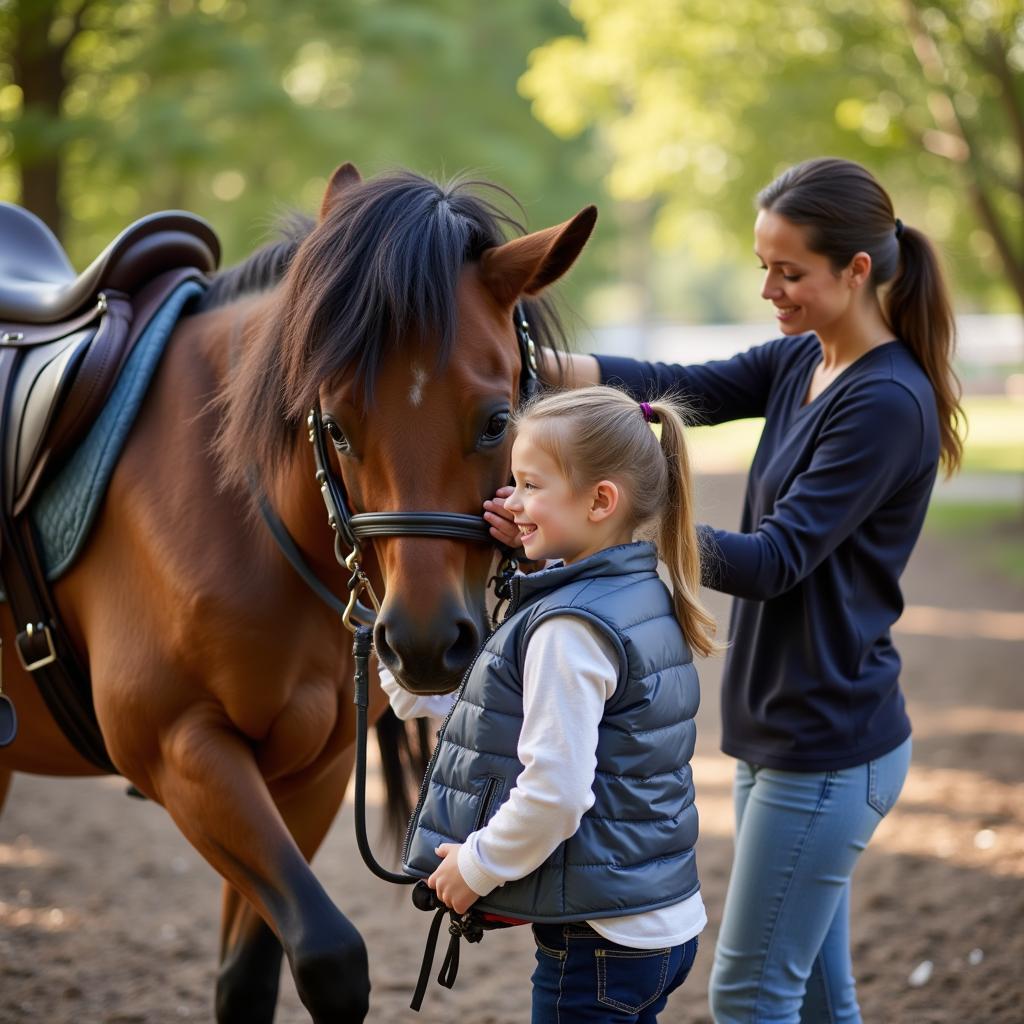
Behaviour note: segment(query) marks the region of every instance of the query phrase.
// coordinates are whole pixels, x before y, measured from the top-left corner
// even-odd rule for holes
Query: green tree
[[[594,198],[585,139],[567,146],[536,121],[515,86],[532,48],[574,26],[567,10],[542,0],[526,0],[516,5],[481,5],[465,0],[364,0],[360,3],[290,3],[285,0],[0,0],[0,197],[24,203],[56,228],[79,264],[90,258],[129,220],[153,209],[183,206],[209,217],[222,233],[228,260],[237,258],[261,240],[281,206],[315,209],[331,169],[350,159],[366,174],[401,164],[442,176],[469,168],[508,187],[524,201],[532,225],[563,219]]]
[[[535,51],[519,86],[540,119],[564,139],[590,130],[608,161],[607,187],[615,198],[648,206],[655,239],[667,249],[686,241],[691,249],[747,251],[753,194],[785,166],[814,155],[833,154],[861,160],[878,172],[895,197],[902,219],[922,226],[943,243],[953,262],[958,290],[987,304],[1024,303],[1024,75],[1024,16],[1017,0],[801,0],[788,4],[749,0],[724,7],[716,0],[571,0],[570,10],[579,23],[578,34],[557,37]]]

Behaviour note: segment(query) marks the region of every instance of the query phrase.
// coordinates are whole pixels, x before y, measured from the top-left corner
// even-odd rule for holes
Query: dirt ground
[[[864,1020],[884,1024],[1022,1024],[1024,1020],[1024,846],[1024,591],[978,569],[970,553],[924,537],[904,578],[908,608],[897,634],[905,665],[903,680],[915,726],[914,766],[899,804],[877,833],[856,872],[852,940]],[[155,805],[126,799],[122,780],[55,780],[17,776],[0,827],[0,1023],[151,1024],[211,1019],[220,882]],[[350,806],[346,804],[316,861],[318,876],[368,941],[373,979],[372,1021],[441,1024],[461,1016],[477,1024],[523,1024],[529,1020],[528,978],[533,964],[528,929],[489,934],[480,946],[465,947],[455,991],[431,985],[421,1015],[407,1009],[429,918],[411,907],[407,893],[375,880],[360,863],[355,847]],[[701,815],[700,865],[710,922],[693,976],[671,1001],[662,1019],[683,1024],[709,1023],[705,988],[731,860],[731,762],[718,752],[718,665],[703,669],[704,694],[695,771]],[[741,479],[709,476],[700,485],[703,516],[724,526],[737,522]],[[309,1021],[285,976],[277,1021],[289,1024]],[[715,597],[712,606],[724,618],[728,602]]]

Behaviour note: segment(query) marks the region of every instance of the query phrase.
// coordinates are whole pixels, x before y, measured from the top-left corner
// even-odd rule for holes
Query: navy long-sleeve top
[[[740,533],[701,526],[706,584],[735,596],[722,688],[722,751],[754,764],[786,770],[827,771],[862,764],[894,749],[911,734],[899,683],[900,661],[889,631],[904,609],[899,581],[921,529],[939,460],[939,427],[933,388],[921,366],[903,342],[892,341],[872,349],[845,370],[809,404],[804,401],[822,350],[814,333],[774,340],[727,360],[683,366],[598,356],[602,381],[626,389],[639,400],[675,393],[707,424],[764,416],[765,426],[750,469]]]

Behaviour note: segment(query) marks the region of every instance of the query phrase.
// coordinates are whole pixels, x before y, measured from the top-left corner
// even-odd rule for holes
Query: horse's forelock
[[[322,221],[297,242],[278,293],[280,311],[247,349],[236,373],[220,398],[227,423],[217,444],[226,481],[243,482],[254,464],[267,473],[284,458],[300,431],[304,417],[322,386],[353,372],[362,383],[367,402],[372,401],[378,369],[397,345],[435,340],[438,365],[446,363],[456,333],[456,287],[462,265],[504,241],[506,233],[523,234],[523,226],[497,204],[517,201],[501,187],[484,181],[460,179],[442,185],[405,170],[351,185]],[[562,333],[556,317],[544,303],[531,303],[541,338],[550,343]]]
[[[458,181],[444,185],[405,171],[353,185],[297,252],[288,276],[288,310],[281,342],[287,353],[286,405],[296,414],[307,406],[320,384],[354,370],[363,383],[367,400],[372,400],[376,374],[385,356],[398,345],[427,338],[437,341],[437,360],[444,365],[457,329],[455,290],[461,266],[491,246],[502,244],[505,226],[521,232],[522,227],[473,189],[489,189],[508,195],[489,183]]]

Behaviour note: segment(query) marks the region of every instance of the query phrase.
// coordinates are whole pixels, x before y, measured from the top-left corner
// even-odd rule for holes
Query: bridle
[[[349,598],[341,617],[347,629],[355,633],[359,625],[370,626],[380,608],[380,602],[361,564],[362,541],[380,537],[419,536],[496,545],[486,521],[482,516],[448,512],[413,511],[403,512],[351,512],[343,483],[332,467],[321,411],[318,401],[307,416],[308,436],[313,448],[316,467],[316,476],[327,511],[329,525],[335,533],[335,555],[350,574],[348,584]],[[536,345],[530,334],[530,328],[521,305],[516,304],[513,319],[521,361],[519,399],[521,403],[534,396],[542,386],[539,377]],[[511,551],[504,550],[498,579],[510,572]],[[359,600],[363,592],[370,599],[370,607]]]
[[[481,939],[484,929],[472,909],[462,916],[448,910],[422,880],[386,869],[376,860],[368,841],[365,812],[369,689],[369,656],[372,649],[372,627],[381,604],[361,563],[363,542],[379,537],[417,536],[495,545],[503,555],[496,574],[491,580],[500,604],[510,595],[510,582],[518,566],[516,553],[495,541],[483,516],[437,511],[376,512],[351,512],[342,480],[332,467],[323,418],[318,401],[307,416],[308,436],[314,451],[316,477],[327,511],[328,523],[335,534],[335,556],[348,572],[348,599],[345,605],[314,574],[264,494],[258,495],[261,515],[286,558],[322,600],[341,614],[344,626],[353,633],[354,675],[354,702],[356,706],[356,742],[354,812],[357,845],[365,865],[378,877],[395,884],[414,885],[413,902],[419,909],[435,912],[411,1008],[418,1009],[424,994],[438,932],[445,914],[449,916],[450,943],[438,981],[450,988],[454,983],[458,967],[458,945],[461,938],[474,942]],[[520,356],[519,403],[529,400],[543,387],[539,377],[537,351],[523,307],[517,303],[512,316]],[[359,599],[365,592],[369,606]]]

